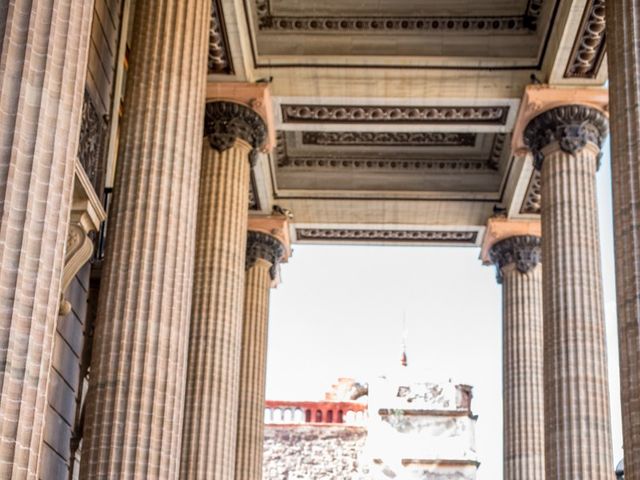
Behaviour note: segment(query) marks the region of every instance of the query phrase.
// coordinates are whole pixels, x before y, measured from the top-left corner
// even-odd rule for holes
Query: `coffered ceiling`
[[[210,81],[270,82],[277,135],[276,148],[268,155],[262,155],[252,175],[251,209],[268,213],[274,204],[293,211],[294,239],[299,242],[384,243],[478,245],[488,218],[496,212],[529,219],[539,215],[540,187],[528,156],[512,148],[512,130],[526,86],[540,81],[555,86],[599,86],[606,81],[606,39],[604,33],[604,0],[393,0],[213,0],[209,64]]]

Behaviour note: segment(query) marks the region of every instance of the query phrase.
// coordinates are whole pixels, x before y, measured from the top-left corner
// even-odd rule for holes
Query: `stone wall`
[[[365,428],[356,426],[334,425],[311,426],[307,425],[266,425],[265,432],[263,475],[264,480],[363,480],[368,477],[358,471],[359,456],[364,446],[367,433]]]

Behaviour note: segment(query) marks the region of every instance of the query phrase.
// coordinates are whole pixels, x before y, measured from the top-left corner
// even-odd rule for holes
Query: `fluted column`
[[[181,479],[202,479],[233,480],[234,473],[239,385],[240,349],[245,274],[244,269],[247,223],[250,164],[254,149],[263,145],[267,135],[265,122],[253,109],[237,103],[213,101],[206,106],[205,133],[207,140],[204,147],[200,179],[193,304],[189,348],[189,365],[182,453]]]
[[[54,331],[58,316],[61,281],[74,178],[74,162],[78,146],[93,0],[53,0],[3,0],[0,8],[0,478],[36,478],[42,435]]]
[[[640,155],[640,0],[617,0],[606,2],[607,35],[611,121],[611,160],[615,241],[618,328],[625,479],[640,480],[640,165],[638,161]]]
[[[498,281],[503,285],[503,471],[503,480],[544,480],[544,406],[543,383],[543,336],[541,247],[540,236],[513,236],[500,241],[493,245],[490,251],[491,261],[496,265]]]
[[[89,390],[86,407],[81,477],[92,480],[101,478],[174,479],[178,477],[184,400],[189,320],[192,292],[197,191],[202,132],[210,0],[137,0],[132,35],[131,54],[116,180],[93,344]]]
[[[241,356],[240,383],[240,396],[238,414],[238,430],[235,480],[260,480],[262,476],[265,394],[266,382],[267,338],[270,288],[277,275],[278,264],[282,261],[285,255],[285,245],[274,236],[256,231],[249,231],[247,239],[246,271]]]
[[[579,105],[570,105],[552,109],[539,115],[529,122],[524,135],[525,141],[534,153],[536,168],[541,169],[542,203],[541,213],[542,229],[544,321],[545,432],[546,477],[553,480],[598,479],[613,479],[608,390],[607,366],[595,181],[601,143],[607,133],[607,118],[597,109]]]

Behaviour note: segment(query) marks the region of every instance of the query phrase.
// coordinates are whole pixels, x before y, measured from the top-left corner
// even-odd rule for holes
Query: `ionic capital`
[[[590,106],[573,104],[557,107],[539,114],[528,123],[523,136],[524,142],[532,151],[535,167],[540,171],[544,158],[543,149],[555,143],[563,151],[570,154],[576,154],[585,148],[590,143],[596,146],[599,152],[603,142],[608,133],[608,121],[606,116],[599,110]]]
[[[267,138],[267,126],[259,114],[249,107],[238,103],[217,100],[207,102],[205,111],[204,134],[212,148],[220,152],[224,151],[232,147],[238,140],[242,140],[252,147],[254,151],[262,149]]]
[[[527,273],[534,269],[541,261],[541,238],[538,236],[529,235],[509,237],[494,244],[489,251],[489,256],[492,262],[496,266],[498,283],[502,283],[502,269],[511,264],[521,273]]]

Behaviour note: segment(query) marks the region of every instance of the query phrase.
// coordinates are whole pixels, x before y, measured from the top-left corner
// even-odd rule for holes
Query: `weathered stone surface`
[[[196,261],[189,347],[189,358],[181,466],[181,479],[205,479],[230,480],[234,478],[235,466],[240,374],[240,356],[244,287],[248,205],[246,199],[249,186],[249,156],[252,148],[247,142],[237,139],[232,147],[220,152],[210,147],[208,140],[204,142],[199,194],[198,225],[196,240]]]
[[[640,199],[639,195],[640,175],[640,75],[640,36],[638,20],[640,16],[640,0],[617,0],[606,2],[608,61],[610,79],[611,139],[611,166],[615,238],[618,331],[620,355],[620,371],[625,479],[640,479],[640,272]]]
[[[138,0],[136,4],[116,182],[109,222],[106,254],[93,345],[89,391],[87,399],[81,477],[89,479],[135,479],[160,478],[170,480],[178,478],[187,363],[187,341],[192,295],[198,176],[202,140],[206,69],[208,24],[210,0]]]
[[[366,430],[362,427],[346,426],[267,426],[265,431],[263,479],[270,480],[364,480],[368,478],[366,474],[359,471],[359,457],[366,439]]]

